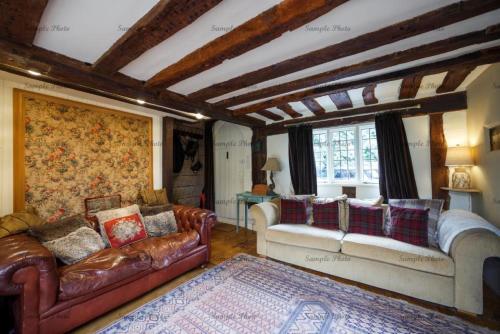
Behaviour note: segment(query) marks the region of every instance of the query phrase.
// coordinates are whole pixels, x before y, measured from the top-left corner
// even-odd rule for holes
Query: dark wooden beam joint
[[[467,109],[467,97],[465,92],[459,92],[412,100],[405,100],[382,104],[378,104],[347,110],[329,112],[323,115],[317,116],[305,117],[298,119],[293,119],[281,122],[274,123],[266,126],[267,135],[285,133],[288,126],[311,122],[312,128],[319,128],[373,121],[376,113],[388,110],[401,110],[402,115],[406,117],[433,114]]]
[[[0,38],[4,38],[22,44],[32,45],[32,44],[39,26],[40,20],[48,2],[48,0],[2,0],[0,3]]]

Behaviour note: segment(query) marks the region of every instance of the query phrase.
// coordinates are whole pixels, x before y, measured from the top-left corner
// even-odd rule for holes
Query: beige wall
[[[468,105],[467,121],[469,144],[473,147],[476,154],[476,166],[472,168],[472,178],[473,186],[481,190],[481,195],[474,198],[473,203],[474,211],[496,225],[500,227],[500,150],[490,152],[488,145],[488,136],[485,127],[500,125],[500,64],[495,64],[482,73],[467,89]]]

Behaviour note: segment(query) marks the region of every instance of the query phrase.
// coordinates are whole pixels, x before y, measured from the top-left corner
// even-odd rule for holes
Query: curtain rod
[[[297,123],[291,124],[285,124],[284,127],[301,126],[299,125],[311,124],[315,123],[328,121],[333,120],[338,120],[357,117],[361,116],[372,115],[376,115],[388,112],[397,111],[401,111],[405,110],[406,111],[412,109],[421,109],[421,105],[419,104],[415,104],[417,105],[402,108],[398,108],[388,109],[382,110],[375,113],[371,112],[362,113],[354,115],[350,115],[342,117],[327,119],[314,120]]]

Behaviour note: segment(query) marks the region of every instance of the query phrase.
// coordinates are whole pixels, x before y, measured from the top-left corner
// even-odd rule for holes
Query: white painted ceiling
[[[183,94],[188,94],[209,86],[284,60],[362,35],[453,3],[458,0],[351,0],[308,24],[285,34],[266,44],[174,85],[168,89]],[[156,4],[157,0],[49,0],[40,23],[40,28],[35,38],[34,45],[92,64],[138,20]],[[280,0],[224,0],[185,28],[146,52],[123,68],[120,72],[140,80],[147,80],[164,68],[176,62],[190,53],[277,4]],[[443,28],[351,56],[346,57],[248,87],[208,100],[214,102],[260,89],[371,59],[424,44],[482,29],[499,22],[500,9]],[[471,46],[440,55],[332,82],[337,83],[346,82],[449,58],[487,47],[500,45],[500,41]],[[377,85],[375,94],[380,102],[397,101],[401,79]],[[416,98],[435,95],[435,90],[441,83],[445,73],[425,77]],[[360,88],[348,92],[355,107],[364,105]],[[329,113],[337,109],[327,95],[316,99]],[[457,90],[463,90],[486,67],[482,66],[473,71]],[[313,115],[301,102],[291,103],[292,108],[305,116]],[[276,108],[269,108],[275,113],[289,119],[288,115]],[[258,102],[258,100],[230,108],[237,108]],[[252,114],[250,115],[270,122],[267,118]]]

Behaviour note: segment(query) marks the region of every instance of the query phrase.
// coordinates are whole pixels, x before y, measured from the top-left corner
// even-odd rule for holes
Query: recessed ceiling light
[[[198,119],[202,119],[204,117],[201,113],[197,113],[196,115],[195,113],[195,117]]]
[[[40,76],[41,74],[42,73],[32,70],[28,70],[28,73],[34,76]]]
[[[145,104],[145,101],[140,99],[139,99],[135,100],[138,102],[136,103],[142,104],[140,105]]]

